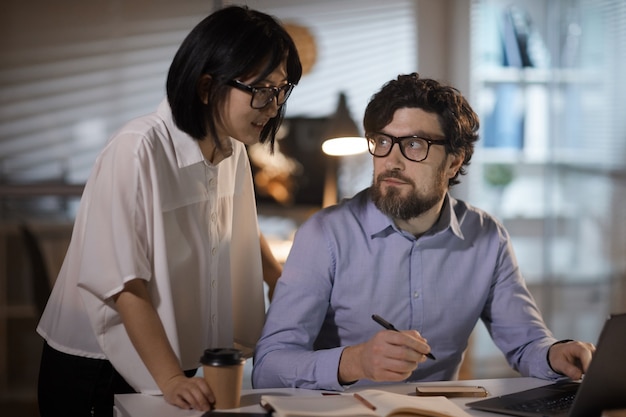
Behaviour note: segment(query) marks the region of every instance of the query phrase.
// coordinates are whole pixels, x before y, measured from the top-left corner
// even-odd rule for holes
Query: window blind
[[[85,181],[97,154],[110,135],[129,119],[153,111],[164,96],[165,78],[172,58],[181,41],[191,28],[221,2],[190,0],[179,1],[115,0],[92,2],[65,0],[54,2],[36,0],[24,2],[8,2],[0,18],[0,47],[3,55],[0,64],[0,182],[32,182],[54,180],[81,183]],[[298,1],[282,0],[224,2],[244,4],[274,15],[284,22],[291,22],[307,27],[315,37],[318,53],[312,72],[304,77],[287,104],[287,116],[324,117],[334,112],[340,91],[347,94],[352,115],[359,125],[369,97],[385,82],[401,72],[416,71],[416,44],[414,6],[412,0],[362,0],[357,3],[347,0]]]
[[[63,0],[56,2],[39,1],[7,2],[0,18],[0,49],[2,53],[0,64],[0,182],[26,182],[56,180],[80,183],[85,181],[97,154],[111,133],[132,117],[153,111],[164,96],[165,78],[172,58],[179,44],[191,28],[212,10],[211,2],[195,0],[176,2],[138,0],[126,1],[83,2],[76,0]]]

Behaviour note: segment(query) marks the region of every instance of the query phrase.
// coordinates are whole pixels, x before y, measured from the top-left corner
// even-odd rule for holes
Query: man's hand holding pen
[[[371,316],[373,320],[379,324],[383,327],[388,330],[397,331],[399,331],[394,325],[389,322],[378,315],[376,314],[375,314]],[[429,351],[429,352],[425,354],[427,358],[434,360],[436,360],[435,356]],[[426,342],[426,339],[422,339]],[[420,337],[421,338],[421,334]]]
[[[419,364],[427,360],[427,356],[430,352],[430,348],[426,340],[416,330],[399,331],[395,329],[383,330],[377,333],[367,342],[345,348],[340,359],[338,380],[345,384],[354,382],[360,379],[367,379],[379,382],[397,382],[407,379]]]

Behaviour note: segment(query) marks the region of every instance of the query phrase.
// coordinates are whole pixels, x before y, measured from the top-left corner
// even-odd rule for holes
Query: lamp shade
[[[335,113],[329,121],[328,127],[323,137],[324,141],[321,148],[326,155],[339,156],[352,155],[362,153],[367,150],[367,143],[360,133],[356,124],[351,117],[347,105],[346,95],[342,92],[339,96],[338,106]]]

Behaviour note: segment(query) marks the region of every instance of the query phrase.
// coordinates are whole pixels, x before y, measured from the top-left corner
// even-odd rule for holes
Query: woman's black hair
[[[202,140],[210,134],[215,140],[216,146],[220,147],[216,125],[219,120],[222,104],[230,88],[226,83],[230,80],[245,78],[258,73],[257,82],[273,72],[281,63],[286,62],[287,81],[294,84],[298,83],[302,74],[301,63],[293,40],[284,28],[274,17],[258,11],[252,10],[245,6],[229,6],[213,13],[200,22],[187,36],[177,51],[169,70],[166,86],[167,95],[175,123],[182,130],[197,140]],[[269,137],[272,150],[276,134],[284,117],[285,105],[279,108],[278,114],[266,124],[260,135],[260,142],[265,143]],[[198,89],[201,78],[205,74],[210,75],[211,79],[208,89],[208,104],[203,103]]]
[[[399,75],[396,80],[392,80],[385,84],[379,92],[373,95],[365,111],[364,118],[364,128],[366,132],[373,132],[380,131],[391,122],[396,110],[404,108],[420,108],[427,112],[436,114],[447,142],[446,147],[447,152],[457,155],[463,152],[464,160],[460,169],[454,177],[449,179],[450,186],[460,183],[457,176],[466,174],[465,166],[469,165],[474,149],[474,144],[478,139],[479,119],[467,101],[457,89],[432,79],[420,78],[416,72],[409,75]]]

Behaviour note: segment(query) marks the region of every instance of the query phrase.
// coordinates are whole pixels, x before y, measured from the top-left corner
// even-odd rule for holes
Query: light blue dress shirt
[[[559,376],[551,370],[547,362],[547,350],[556,340],[546,327],[521,275],[507,231],[498,221],[486,213],[448,195],[439,220],[430,231],[418,238],[397,228],[391,219],[378,210],[365,189],[354,197],[315,214],[299,228],[269,309],[262,337],[258,343],[254,359],[253,384],[255,388],[278,387],[343,390],[337,376],[340,355],[345,347],[365,342],[382,329],[370,316],[377,313],[400,329],[416,329],[426,338],[436,359],[422,362],[407,381],[449,380],[456,378],[469,337],[478,320],[482,319],[496,344],[504,354],[509,364],[523,375],[549,379]],[[357,384],[371,384],[373,381],[361,380]]]

